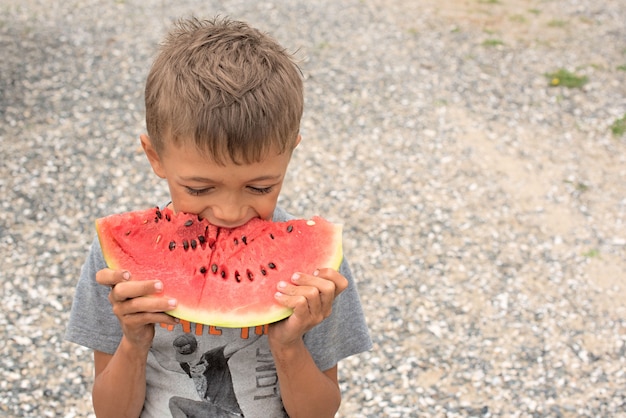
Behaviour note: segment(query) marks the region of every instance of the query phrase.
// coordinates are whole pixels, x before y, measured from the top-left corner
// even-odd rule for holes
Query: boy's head
[[[179,21],[166,38],[148,76],[145,95],[147,131],[156,153],[162,153],[166,144],[194,146],[202,153],[218,164],[248,164],[260,161],[268,155],[289,152],[296,146],[303,107],[303,91],[301,74],[292,57],[272,38],[242,22],[220,19],[205,21],[191,19]]]

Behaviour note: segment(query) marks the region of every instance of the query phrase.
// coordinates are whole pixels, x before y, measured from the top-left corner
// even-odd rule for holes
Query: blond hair
[[[200,20],[193,18],[178,21],[163,43],[148,76],[145,93],[147,131],[157,152],[161,153],[167,140],[177,145],[189,141],[217,163],[233,162],[237,164],[257,162],[272,152],[281,153],[292,150],[295,146],[303,110],[303,92],[301,72],[292,56],[270,36],[242,22],[226,19]]]

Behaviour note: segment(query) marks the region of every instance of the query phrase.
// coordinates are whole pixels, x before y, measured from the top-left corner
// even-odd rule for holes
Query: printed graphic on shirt
[[[251,416],[286,416],[280,397],[275,365],[266,339],[267,326],[238,329],[220,328],[182,321],[178,326],[157,326],[157,330],[151,351],[161,372],[157,371],[156,379],[172,379],[181,386],[167,396],[167,410],[174,418],[185,417],[189,418],[212,417],[221,418],[246,417],[246,411],[255,411]],[[163,403],[164,399],[154,402]],[[259,415],[259,411],[264,411],[263,415]]]

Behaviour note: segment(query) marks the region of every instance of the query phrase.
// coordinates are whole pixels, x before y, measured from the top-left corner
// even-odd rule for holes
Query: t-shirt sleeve
[[[111,354],[115,352],[122,337],[122,332],[118,320],[112,312],[112,308],[108,300],[109,288],[97,283],[95,278],[98,271],[107,267],[102,255],[102,251],[97,238],[95,238],[87,258],[81,270],[81,274],[77,284],[69,320],[66,330],[65,339],[91,349]]]

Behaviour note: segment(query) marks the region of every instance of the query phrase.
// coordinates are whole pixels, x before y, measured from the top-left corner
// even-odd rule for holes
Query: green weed
[[[550,27],[561,28],[567,26],[568,22],[567,21],[559,20],[552,20],[548,22],[548,26]]]
[[[497,46],[504,45],[504,42],[498,39],[488,39],[484,41],[483,41],[482,45],[484,46],[493,47]]]
[[[611,130],[614,136],[621,136],[625,134],[626,132],[626,114],[620,118],[616,120],[615,120],[611,126]]]
[[[622,64],[624,65],[620,65],[616,67],[616,69],[622,71],[626,71],[626,64]]]
[[[551,73],[545,74],[549,81],[549,85],[554,87],[561,86],[571,88],[579,88],[588,82],[588,78],[585,76],[581,76],[564,69],[559,69],[558,71]]]
[[[590,250],[584,253],[583,252],[583,256],[590,258],[594,258],[599,257],[600,253],[599,250],[595,249],[590,249]]]

